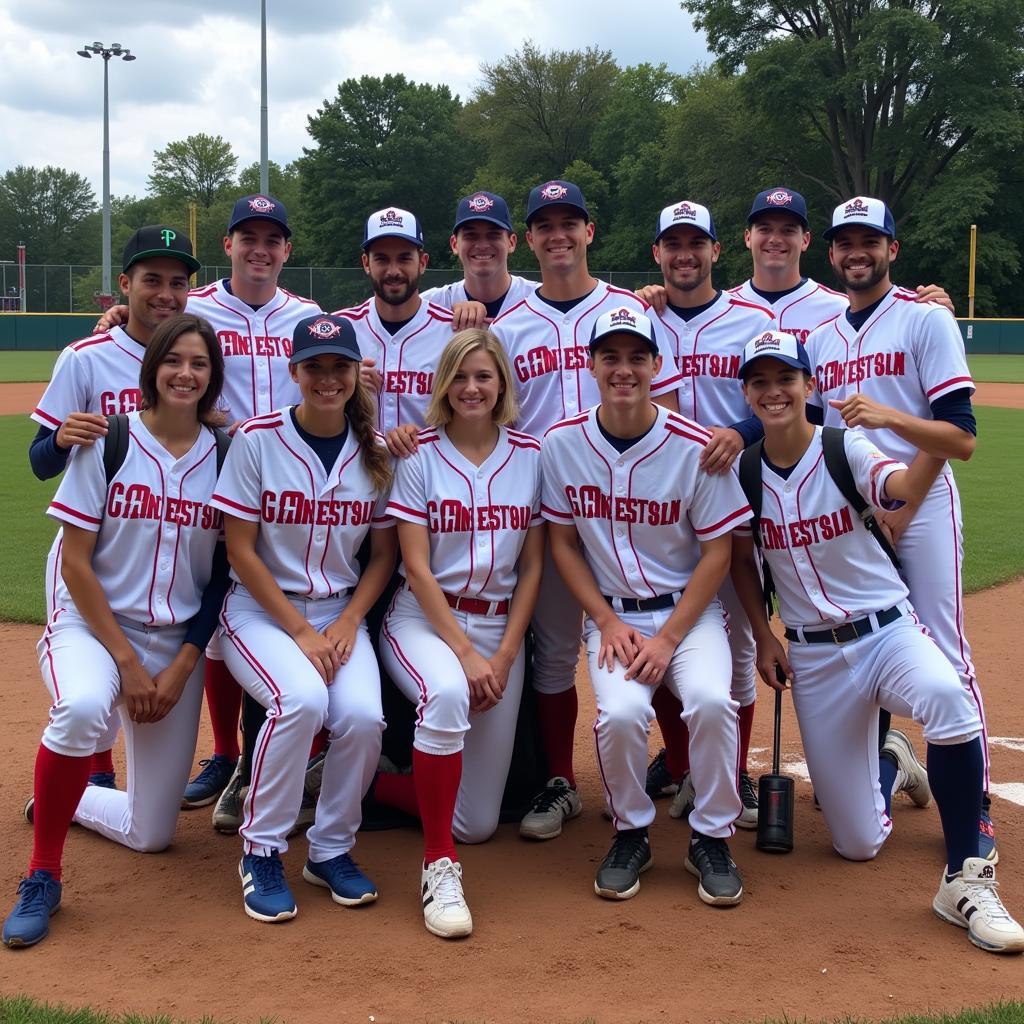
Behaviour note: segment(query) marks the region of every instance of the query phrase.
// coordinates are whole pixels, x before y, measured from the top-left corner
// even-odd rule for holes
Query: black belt
[[[866,617],[826,630],[815,631],[803,630],[802,635],[796,630],[786,627],[785,634],[786,638],[791,641],[815,644],[828,643],[837,645],[849,642],[871,633],[876,629],[870,617]],[[898,620],[904,613],[902,607],[894,606],[874,614],[878,629]]]
[[[684,591],[681,590],[645,599],[627,598],[614,597],[609,595],[602,595],[606,602],[618,611],[627,612],[641,612],[673,608]]]
[[[318,597],[316,597],[308,593],[289,592],[285,590],[284,595],[289,598],[294,598],[302,600],[326,600],[333,599],[345,596],[350,593],[351,588],[344,588],[342,590]]]

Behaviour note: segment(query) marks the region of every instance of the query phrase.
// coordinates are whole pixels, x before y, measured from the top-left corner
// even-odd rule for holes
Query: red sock
[[[33,812],[34,844],[28,872],[46,870],[56,879],[61,879],[61,864],[63,847],[72,818],[88,782],[91,757],[74,757],[58,754],[40,744],[35,764],[34,783],[35,802]]]
[[[666,747],[666,766],[673,780],[679,781],[689,769],[688,730],[681,718],[682,705],[677,696],[666,686],[658,686],[652,698],[652,703]]]
[[[329,734],[327,729],[323,729],[314,736],[311,746],[309,755],[310,759],[318,755],[324,751],[328,744],[328,738]]]
[[[114,774],[114,767],[112,757],[112,748],[105,751],[95,751],[91,757],[90,770],[89,774],[107,773]]]
[[[242,696],[242,689],[229,672],[225,662],[207,658],[205,670],[204,686],[214,739],[214,752],[235,761],[239,756],[239,720]]]
[[[740,771],[748,772],[748,754],[750,745],[756,702],[752,702],[748,705],[741,706],[738,712],[739,734],[739,749]]]
[[[539,723],[549,777],[563,776],[574,788],[576,784],[573,768],[573,753],[574,735],[578,712],[577,692],[574,687],[559,693],[549,693],[537,692]]]
[[[416,818],[420,817],[414,774],[398,774],[382,772],[377,777],[372,793],[373,798],[380,803],[388,805]]]
[[[413,776],[424,836],[424,863],[429,864],[445,856],[457,861],[452,832],[453,816],[462,773],[462,751],[448,755],[434,755],[425,753],[413,747]]]

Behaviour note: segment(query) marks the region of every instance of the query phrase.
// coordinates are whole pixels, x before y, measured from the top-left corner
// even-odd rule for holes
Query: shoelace
[[[284,891],[284,879],[283,864],[278,856],[253,856],[250,861],[253,867],[259,889],[265,893],[272,893]]]
[[[195,778],[194,783],[198,783],[220,773],[220,769],[213,758],[209,759],[200,759],[199,764],[202,770]]]
[[[708,837],[702,837],[696,845],[696,850],[704,853],[710,863],[713,874],[726,874],[731,871],[730,858],[725,840]]]
[[[33,877],[23,879],[18,890],[21,901],[21,908],[23,912],[35,913],[47,909],[45,897],[48,889],[52,883],[52,879],[46,878]]]
[[[531,812],[541,812],[550,810],[557,806],[566,796],[568,791],[563,787],[555,787],[546,787],[536,798],[531,808]]]
[[[757,791],[750,775],[744,772],[740,774],[740,794],[742,802],[746,805],[751,802],[756,803]]]
[[[433,894],[435,902],[442,907],[461,904],[463,900],[463,896],[460,877],[456,871],[454,863],[450,862],[440,868],[439,872],[434,877]]]
[[[647,848],[647,844],[643,836],[632,836],[620,834],[613,845],[609,859],[609,866],[615,868],[627,868],[635,860],[642,860]]]
[[[348,879],[355,878],[361,874],[356,864],[350,856],[344,855],[338,859],[335,869],[343,878]]]
[[[997,891],[999,883],[995,880],[973,879],[963,879],[964,884],[968,886],[971,896],[974,901],[987,916],[1010,922],[1015,921],[1003,905]]]

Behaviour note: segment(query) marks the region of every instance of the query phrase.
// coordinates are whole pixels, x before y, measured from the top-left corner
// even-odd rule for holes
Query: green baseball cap
[[[164,225],[150,225],[139,228],[128,240],[123,253],[123,272],[127,273],[130,267],[141,260],[152,258],[167,257],[179,260],[187,267],[190,275],[198,272],[202,265],[192,254],[192,242],[185,233]]]

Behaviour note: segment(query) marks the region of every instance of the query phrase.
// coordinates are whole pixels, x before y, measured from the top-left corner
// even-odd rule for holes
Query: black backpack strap
[[[762,577],[762,588],[769,621],[773,613],[773,597],[775,593],[774,583],[769,566],[761,551],[760,519],[763,505],[762,466],[763,438],[744,450],[740,457],[739,470],[739,479],[741,487],[752,509],[751,525],[754,543],[758,553]]]
[[[847,430],[838,427],[824,426],[822,430],[822,443],[825,465],[834,482],[845,498],[857,513],[864,525],[885,552],[897,570],[901,572],[901,565],[897,554],[875,518],[870,505],[859,492],[854,479],[846,451],[844,439]]]
[[[129,434],[128,417],[124,414],[113,414],[107,416],[108,430],[105,440],[103,459],[106,483],[108,488],[125,460],[129,442]]]
[[[216,463],[218,476],[222,468],[231,440],[228,434],[217,428],[213,428],[216,445]]]

